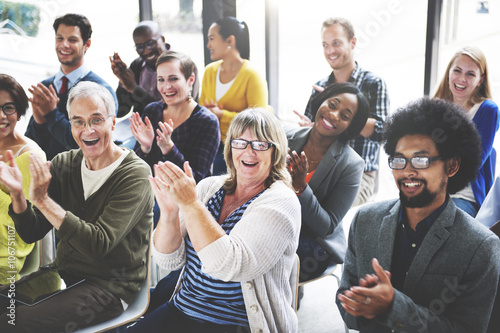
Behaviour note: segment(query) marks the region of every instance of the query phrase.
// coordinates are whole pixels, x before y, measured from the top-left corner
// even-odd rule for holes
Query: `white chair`
[[[334,277],[337,282],[337,286],[340,286],[340,276],[335,273],[337,269],[341,269],[340,270],[341,273],[343,269],[343,264],[340,264],[330,263],[323,274],[313,279],[301,282],[298,285],[298,287],[301,287],[305,285],[321,279],[325,277],[331,276]],[[349,333],[349,330],[344,321],[344,325],[345,331],[347,333]],[[335,299],[336,295],[334,295],[334,301],[335,303]]]
[[[142,283],[140,291],[136,294],[128,306],[126,310],[116,317],[104,322],[85,328],[75,331],[78,333],[90,333],[105,332],[116,328],[136,320],[140,318],[145,313],[148,308],[150,299],[150,267],[152,258],[151,257],[151,244],[148,253],[148,259],[147,276],[143,283]],[[152,238],[150,238],[150,239],[152,243]]]

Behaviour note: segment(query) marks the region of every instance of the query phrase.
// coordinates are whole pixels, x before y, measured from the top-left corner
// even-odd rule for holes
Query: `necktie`
[[[62,80],[62,83],[59,94],[60,95],[64,94],[67,91],[68,87],[68,80],[66,76],[63,76],[61,80]]]

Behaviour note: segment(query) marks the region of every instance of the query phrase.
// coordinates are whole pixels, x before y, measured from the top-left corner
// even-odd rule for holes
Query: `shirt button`
[[[415,248],[416,246],[415,242],[414,244],[413,242],[412,247]]]
[[[406,272],[406,276],[408,276],[408,272]]]
[[[244,285],[245,289],[252,289],[252,287],[253,287],[251,282],[246,282]]]
[[[253,313],[257,313],[258,309],[257,305],[253,305],[251,306],[250,307],[250,312]]]
[[[263,333],[263,330],[262,329],[258,329],[253,332],[257,333]]]

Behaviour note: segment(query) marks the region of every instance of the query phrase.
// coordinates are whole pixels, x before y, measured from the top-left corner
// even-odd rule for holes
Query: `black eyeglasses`
[[[230,142],[232,148],[237,149],[246,149],[246,148],[250,143],[252,149],[258,151],[265,151],[271,148],[274,144],[269,142],[263,141],[249,141],[242,139],[231,139]]]
[[[17,112],[16,107],[14,103],[7,103],[1,106],[0,107],[4,114],[8,116],[9,115],[11,115]]]
[[[157,40],[161,37],[157,37],[159,38],[149,40],[144,43],[135,44],[136,51],[139,53],[141,53],[146,49],[150,50],[154,49],[157,45]]]
[[[402,170],[406,168],[408,160],[411,166],[415,169],[426,169],[430,167],[431,163],[438,160],[442,160],[443,158],[439,156],[434,157],[418,156],[407,159],[402,157],[389,157],[388,161],[389,163],[389,167],[394,170]]]

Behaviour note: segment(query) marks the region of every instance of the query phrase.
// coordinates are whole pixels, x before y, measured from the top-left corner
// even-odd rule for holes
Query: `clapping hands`
[[[154,138],[155,138],[155,133],[151,122],[147,116],[142,120],[139,114],[135,112],[130,119],[130,126],[132,134],[140,144],[143,153],[148,154],[151,150]],[[170,152],[174,145],[173,141],[171,139],[171,135],[173,131],[174,127],[173,121],[170,119],[166,122],[159,122],[159,128],[156,132],[157,136],[156,135],[157,144],[164,156]]]

